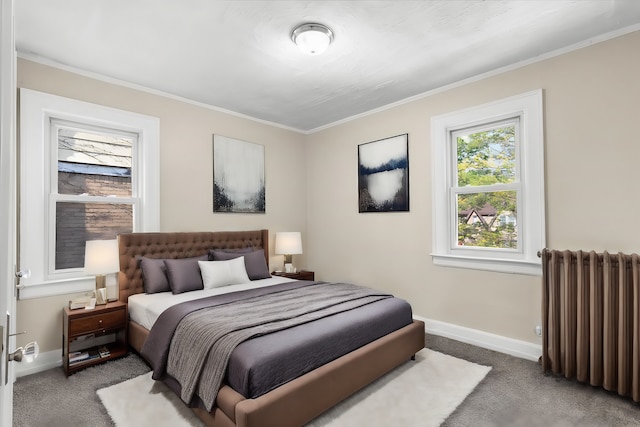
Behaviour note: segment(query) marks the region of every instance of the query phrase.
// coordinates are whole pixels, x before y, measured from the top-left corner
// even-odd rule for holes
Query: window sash
[[[451,230],[453,237],[451,244],[451,252],[460,251],[460,253],[480,248],[492,250],[493,249],[497,250],[515,252],[517,253],[521,251],[520,246],[520,239],[517,240],[517,246],[514,248],[508,248],[496,246],[466,245],[459,245],[460,233],[460,210],[458,205],[459,195],[472,194],[488,194],[497,192],[495,191],[484,191],[486,192],[466,193],[455,193],[453,203],[455,204],[455,208],[451,210],[454,215],[456,225]],[[496,211],[496,215],[491,224],[493,224],[498,219],[501,214],[501,212]],[[518,198],[518,194],[517,190],[508,190],[516,193],[516,201]],[[518,235],[519,230],[516,223],[515,233]],[[516,205],[515,211],[516,213],[516,217],[518,217],[518,209]]]
[[[453,130],[449,131],[449,146],[452,151],[450,157],[452,162],[451,169],[452,174],[450,183],[453,188],[480,187],[478,186],[459,186],[457,170],[458,165],[457,158],[457,140],[459,136],[463,135],[479,133],[509,126],[514,126],[515,146],[515,174],[513,183],[517,183],[521,182],[521,151],[521,140],[520,131],[521,113],[508,118]],[[503,185],[508,183],[501,183],[493,185]]]
[[[84,276],[84,256],[86,241],[93,240],[114,239],[118,233],[128,233],[133,231],[133,205],[122,203],[89,203],[67,202],[55,202],[56,213],[55,220],[55,237],[50,241],[53,246],[52,263],[49,267],[49,273],[75,273]],[[85,219],[86,215],[98,215],[100,219],[87,222]]]

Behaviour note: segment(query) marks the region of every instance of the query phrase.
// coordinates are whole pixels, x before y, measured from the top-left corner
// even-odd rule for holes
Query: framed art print
[[[213,212],[258,213],[265,213],[265,175],[264,146],[219,135],[213,135]]]
[[[359,212],[382,212],[409,211],[409,173],[408,150],[408,133],[392,137],[358,145],[358,174]]]

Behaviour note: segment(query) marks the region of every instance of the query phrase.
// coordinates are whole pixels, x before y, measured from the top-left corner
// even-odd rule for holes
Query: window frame
[[[433,246],[431,255],[434,265],[533,275],[541,275],[541,263],[536,253],[545,246],[544,156],[543,123],[543,93],[540,89],[504,99],[449,113],[432,117],[431,121],[432,145],[432,202],[433,206],[432,231]],[[461,130],[497,123],[519,116],[520,137],[516,147],[516,162],[519,190],[517,203],[518,249],[471,247],[459,247],[457,243],[458,227],[456,197],[459,193],[454,190],[457,180],[457,150],[452,139],[454,133]]]
[[[58,178],[52,175],[57,172],[57,144],[52,144],[50,139],[53,132],[52,120],[56,120],[94,127],[116,130],[139,135],[132,166],[132,189],[136,188],[138,194],[132,194],[133,211],[133,231],[158,231],[160,226],[159,201],[159,122],[158,118],[27,89],[20,88],[20,234],[20,267],[31,271],[30,277],[21,279],[20,299],[89,291],[95,289],[95,277],[87,277],[81,269],[54,270],[55,245],[55,208],[57,189],[52,187]]]

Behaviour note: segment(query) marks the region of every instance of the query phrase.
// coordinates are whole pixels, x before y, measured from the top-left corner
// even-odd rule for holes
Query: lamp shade
[[[275,238],[275,253],[278,254],[287,254],[285,255],[302,254],[303,252],[302,247],[301,234],[300,232],[277,232]]]
[[[86,242],[85,253],[84,271],[89,274],[101,275],[113,273],[119,271],[119,266],[118,247],[117,240],[95,240]]]

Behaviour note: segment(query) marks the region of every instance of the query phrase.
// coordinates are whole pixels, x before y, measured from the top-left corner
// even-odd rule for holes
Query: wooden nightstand
[[[284,277],[291,278],[299,280],[307,280],[314,281],[315,279],[315,275],[313,271],[305,271],[303,270],[295,273],[277,272],[273,272],[271,273],[272,275]]]
[[[113,359],[127,354],[127,304],[117,301],[104,305],[100,305],[90,310],[83,309],[71,310],[66,306],[63,311],[63,368],[67,376],[81,369]],[[70,362],[69,354],[75,352],[86,352],[90,357],[74,362]],[[101,356],[97,350],[101,347],[106,347],[108,354]]]

